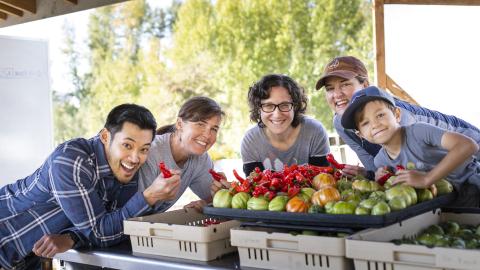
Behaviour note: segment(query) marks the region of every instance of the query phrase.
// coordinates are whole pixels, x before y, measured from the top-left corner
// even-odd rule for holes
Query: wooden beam
[[[0,19],[3,20],[7,20],[8,16],[7,13],[5,13],[1,11],[0,12]]]
[[[375,65],[374,65],[376,77],[375,84],[381,88],[386,88],[387,86],[386,68],[385,63],[385,40],[384,17],[384,7],[383,0],[374,0],[373,10],[374,14],[373,18],[374,30],[374,49],[376,57]]]
[[[71,3],[75,5],[79,4],[78,3],[78,0],[66,0],[66,1]]]
[[[38,2],[35,0],[0,0],[0,3],[6,4],[13,7],[21,10],[30,12],[34,14],[36,14],[37,8],[36,3]]]
[[[0,3],[0,10],[6,13],[14,15],[21,17],[23,16],[23,11],[12,7],[4,4]]]
[[[395,82],[390,76],[386,75],[387,79],[387,85],[386,89],[388,89],[391,93],[399,98],[404,100],[412,104],[419,105],[417,101],[412,97]]]
[[[480,0],[385,0],[384,3],[387,4],[403,4],[408,5],[406,4],[413,5],[457,5],[461,6],[476,5],[480,5]]]

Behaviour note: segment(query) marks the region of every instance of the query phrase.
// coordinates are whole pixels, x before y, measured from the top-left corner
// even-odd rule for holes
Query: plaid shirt
[[[66,230],[73,230],[84,241],[88,239],[89,244],[103,247],[115,244],[125,239],[123,232],[123,220],[149,213],[152,209],[146,202],[142,193],[137,191],[137,175],[129,184],[122,184],[115,179],[106,159],[104,147],[98,136],[88,140],[84,139],[74,139],[58,146],[41,167],[28,177],[19,180],[0,189],[0,264],[7,269],[11,268],[25,257],[32,250],[34,243],[46,234],[60,233]]]

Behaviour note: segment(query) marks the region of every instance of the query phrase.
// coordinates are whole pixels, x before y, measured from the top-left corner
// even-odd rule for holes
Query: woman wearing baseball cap
[[[364,167],[347,165],[343,171],[344,175],[351,176],[359,174],[366,176],[373,180],[375,171],[374,158],[380,150],[380,145],[371,143],[361,138],[352,130],[343,128],[341,124],[341,117],[348,105],[354,93],[370,85],[368,78],[368,72],[364,64],[358,59],[352,56],[341,56],[333,59],[326,65],[323,74],[316,84],[316,90],[324,88],[326,92],[326,100],[330,107],[335,113],[333,120],[335,129],[344,142],[353,149],[361,161]],[[480,144],[480,130],[471,124],[459,118],[412,104],[394,97],[395,105],[401,109],[401,116],[400,125],[404,126],[418,122],[424,122],[452,131],[464,134]],[[476,152],[475,158],[480,161],[480,152]]]

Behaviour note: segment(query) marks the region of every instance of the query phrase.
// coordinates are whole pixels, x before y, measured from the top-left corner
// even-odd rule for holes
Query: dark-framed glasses
[[[291,102],[284,102],[279,104],[267,103],[261,104],[261,109],[263,112],[268,113],[274,112],[277,107],[282,112],[288,112],[292,110],[293,108],[293,103]]]

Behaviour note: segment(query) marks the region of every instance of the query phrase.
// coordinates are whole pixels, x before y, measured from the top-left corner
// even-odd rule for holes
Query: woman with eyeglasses
[[[327,132],[321,123],[304,115],[308,100],[303,89],[291,78],[285,75],[275,74],[270,74],[263,77],[249,88],[248,101],[250,109],[250,119],[258,124],[248,130],[242,141],[241,150],[244,174],[249,175],[257,166],[261,169],[268,169],[279,171],[283,169],[284,165],[303,164],[307,163],[322,166],[328,166],[325,156],[330,152]]]

